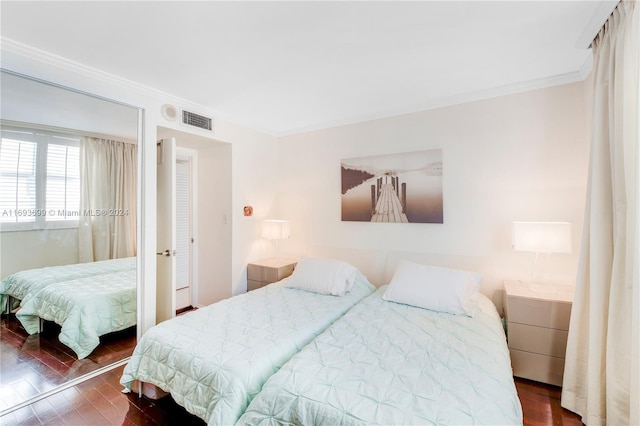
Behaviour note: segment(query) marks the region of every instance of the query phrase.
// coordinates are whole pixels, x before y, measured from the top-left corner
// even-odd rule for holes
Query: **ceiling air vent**
[[[211,131],[212,129],[212,118],[207,117],[191,112],[183,110],[182,113],[182,123],[188,125]]]

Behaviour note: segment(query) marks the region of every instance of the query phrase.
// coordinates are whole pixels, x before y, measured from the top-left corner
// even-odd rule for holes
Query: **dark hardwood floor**
[[[583,425],[580,416],[572,412],[561,407],[561,388],[556,386],[548,385],[541,383],[524,379],[516,378],[515,381],[516,387],[523,411],[523,423],[525,426],[560,425]]]
[[[124,368],[122,366],[26,407],[4,416],[0,418],[0,424],[7,425],[173,425],[205,425],[202,420],[188,413],[173,401],[170,396],[157,401],[152,401],[145,398],[138,398],[137,394],[123,394],[119,379]],[[582,425],[579,416],[560,407],[560,388],[522,379],[516,379],[516,387],[523,407],[524,425]]]
[[[2,315],[0,322],[0,411],[24,401],[36,395],[49,390],[61,384],[130,356],[136,343],[135,327],[101,337],[101,343],[87,358],[80,360],[70,348],[59,342],[60,325],[46,321],[42,334],[28,335],[18,320],[12,315]]]
[[[0,417],[0,424],[5,425],[173,425],[177,424],[186,425],[205,425],[203,421],[196,417],[189,414],[169,397],[156,401],[152,401],[145,398],[138,398],[137,394],[122,394],[123,387],[118,383],[124,367],[124,365],[106,373],[102,374],[26,407]]]

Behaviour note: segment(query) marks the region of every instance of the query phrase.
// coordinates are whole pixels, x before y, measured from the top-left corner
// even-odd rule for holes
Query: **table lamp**
[[[533,282],[536,264],[540,253],[571,253],[571,225],[567,222],[513,222],[512,227],[512,243],[514,251],[523,251],[536,253],[529,280],[527,285],[530,289]]]
[[[275,245],[276,251],[276,255],[278,255],[278,244],[279,240],[290,239],[290,233],[289,222],[286,220],[264,220],[262,223],[261,235],[263,239],[273,240]]]

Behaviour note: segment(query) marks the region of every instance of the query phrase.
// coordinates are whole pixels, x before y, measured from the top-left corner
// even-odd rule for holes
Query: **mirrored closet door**
[[[138,143],[140,109],[2,70],[1,79],[0,208],[0,303],[2,310],[0,333],[0,414],[42,394],[130,356],[136,343],[136,303],[138,200],[140,154]]]

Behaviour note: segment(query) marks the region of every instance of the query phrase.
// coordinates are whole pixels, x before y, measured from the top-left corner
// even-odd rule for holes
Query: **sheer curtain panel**
[[[97,138],[83,137],[80,146],[80,212],[78,233],[79,239],[79,257],[81,262],[87,262],[134,256],[136,255],[137,146],[129,143]]]
[[[592,135],[587,199],[581,251],[568,339],[562,396],[562,406],[581,415],[586,425],[640,425],[640,354],[639,350],[640,332],[639,315],[640,309],[639,258],[640,231],[639,138],[639,63],[640,9],[635,2],[621,1],[594,41],[594,87]]]

